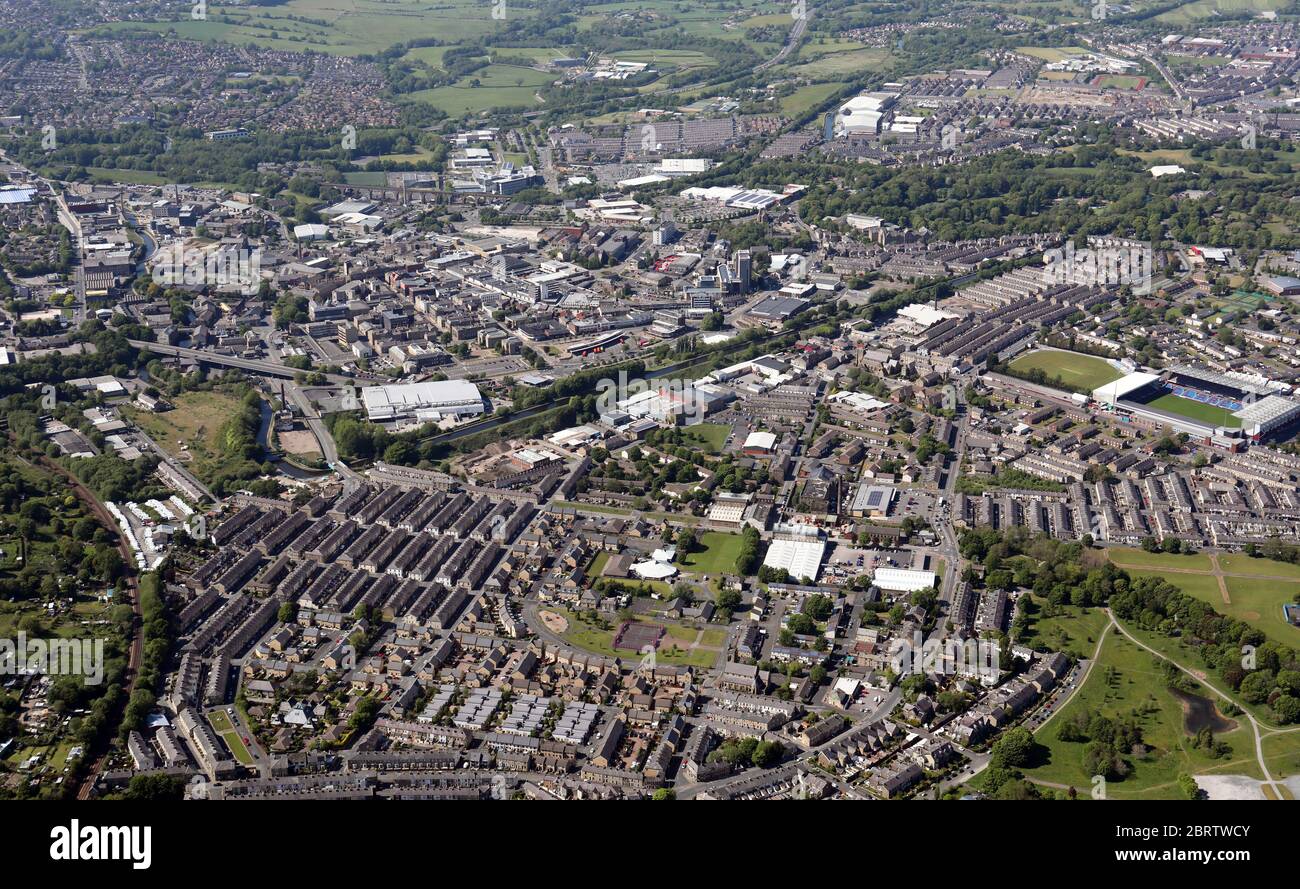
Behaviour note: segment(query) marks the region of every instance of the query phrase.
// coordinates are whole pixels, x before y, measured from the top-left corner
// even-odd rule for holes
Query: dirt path
[[[1227,587],[1224,572],[1219,562],[1217,553],[1211,553],[1210,557],[1212,568],[1212,572],[1218,584],[1223,600],[1225,604],[1232,604]]]

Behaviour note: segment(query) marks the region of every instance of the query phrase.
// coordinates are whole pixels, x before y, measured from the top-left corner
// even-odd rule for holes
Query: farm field
[[[196,20],[189,17],[148,22],[122,22],[99,26],[94,32],[127,31],[169,32],[186,39],[256,45],[270,49],[300,52],[307,50],[337,55],[357,55],[378,53],[393,45],[422,37],[435,37],[449,44],[490,35],[499,27],[491,15],[492,5],[474,0],[451,0],[433,7],[419,0],[290,0],[275,6],[255,7],[214,3],[208,7],[208,19]],[[534,16],[536,11],[521,5],[512,5],[511,15]]]
[[[1088,679],[1056,717],[1034,736],[1046,749],[1046,763],[1025,770],[1026,778],[1051,784],[1073,786],[1083,792],[1092,788],[1092,775],[1083,765],[1086,742],[1061,740],[1061,730],[1073,717],[1098,713],[1111,718],[1131,718],[1140,726],[1145,753],[1124,755],[1132,770],[1123,779],[1106,782],[1106,797],[1113,799],[1181,799],[1177,783],[1178,774],[1246,774],[1260,779],[1250,733],[1241,722],[1214,737],[1232,746],[1232,753],[1219,760],[1192,746],[1194,734],[1185,727],[1188,717],[1183,701],[1169,689],[1153,655],[1112,631]]]
[[[1184,24],[1236,12],[1277,11],[1282,7],[1274,0],[1197,0],[1155,16],[1154,21],[1169,24]]]
[[[1059,378],[1064,384],[1090,391],[1122,377],[1123,373],[1103,358],[1079,353],[1060,350],[1037,350],[1018,357],[1009,364],[1010,368],[1018,372],[1041,371],[1050,379]]]

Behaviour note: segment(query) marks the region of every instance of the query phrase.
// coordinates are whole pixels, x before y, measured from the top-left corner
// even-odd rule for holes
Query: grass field
[[[554,505],[560,507],[571,508],[590,512],[613,515],[629,515],[634,511],[619,507],[603,505],[583,503],[572,501],[554,501]]]
[[[1166,59],[1170,65],[1189,65],[1201,67],[1220,67],[1226,65],[1230,61],[1226,57],[1210,56],[1192,56],[1177,54],[1167,54]]]
[[[466,82],[453,85],[414,92],[408,95],[411,100],[430,105],[454,117],[458,117],[475,112],[484,112],[494,108],[524,108],[538,105],[534,87],[497,87],[475,86]]]
[[[678,563],[682,570],[687,573],[714,575],[725,573],[735,573],[736,560],[741,550],[743,539],[740,535],[720,532],[705,532],[697,536],[697,550],[688,554],[679,554]]]
[[[1228,13],[1244,11],[1261,11],[1265,10],[1280,11],[1284,6],[1277,0],[1196,0],[1155,16],[1154,21],[1169,24],[1183,24],[1216,17]]]
[[[1252,705],[1239,698],[1216,672],[1208,669],[1198,650],[1181,639],[1143,630],[1131,624],[1124,624],[1127,631],[1153,649],[1191,670],[1221,693],[1225,694],[1239,706],[1253,714],[1260,723],[1266,761],[1274,778],[1300,773],[1300,732],[1293,726],[1277,728],[1267,705]],[[1252,767],[1247,773],[1254,777],[1259,777],[1256,767]]]
[[[1253,739],[1242,724],[1216,738],[1232,746],[1232,755],[1218,760],[1191,746],[1192,737],[1184,728],[1184,705],[1167,687],[1153,656],[1112,631],[1105,641],[1100,656],[1087,681],[1061,711],[1035,738],[1047,748],[1047,762],[1024,771],[1031,780],[1074,786],[1084,793],[1092,788],[1092,776],[1083,767],[1085,743],[1060,740],[1060,728],[1074,715],[1100,713],[1108,717],[1133,716],[1141,728],[1147,753],[1125,755],[1133,770],[1123,780],[1107,782],[1106,794],[1109,799],[1180,799],[1176,781],[1178,774],[1246,774],[1261,779],[1253,751]]]
[[[613,57],[625,61],[645,63],[659,70],[678,70],[717,65],[716,60],[706,54],[692,50],[650,49],[639,49],[637,50],[624,50],[613,53]]]
[[[1167,572],[1163,573],[1158,570],[1130,570],[1130,574],[1135,577],[1153,577],[1168,581],[1182,589],[1186,593],[1204,601],[1222,613],[1228,610],[1216,578],[1209,574],[1188,574]]]
[[[843,87],[843,82],[828,82],[808,85],[800,87],[790,94],[779,99],[780,108],[783,113],[791,115],[800,115],[826,101]]]
[[[1300,564],[1288,563],[1236,554],[1218,556],[1219,563],[1225,573],[1290,578],[1300,582]]]
[[[1122,567],[1146,569],[1175,568],[1209,573],[1212,569],[1210,557],[1205,554],[1178,555],[1163,553],[1150,553],[1140,549],[1113,547],[1106,550],[1109,560]]]
[[[1084,55],[1091,52],[1085,47],[1077,46],[1055,47],[1020,46],[1016,48],[1018,52],[1049,62],[1058,62],[1072,56]]]
[[[1242,421],[1225,409],[1175,395],[1170,393],[1158,397],[1148,402],[1148,406],[1191,419],[1220,426],[1239,428]]]
[[[1184,556],[1147,553],[1143,551],[1113,549],[1108,552],[1115,563],[1131,569],[1130,573],[1138,577],[1158,577],[1182,589],[1185,593],[1209,604],[1218,612],[1242,621],[1259,630],[1272,639],[1294,647],[1300,646],[1300,630],[1285,621],[1282,604],[1294,602],[1300,591],[1300,566],[1239,555],[1218,556],[1229,601],[1225,602],[1218,578],[1214,576],[1210,557],[1203,554]],[[1270,576],[1291,578],[1295,580],[1274,580]]]
[[[597,553],[588,567],[585,574],[588,579],[594,579],[599,577],[610,557],[610,553],[603,550]]]
[[[125,30],[134,31],[173,32],[182,38],[232,43],[299,52],[309,50],[338,55],[373,54],[421,35],[435,35],[448,45],[494,33],[500,24],[491,17],[492,5],[475,0],[444,0],[436,6],[417,0],[292,0],[275,6],[230,6],[220,3],[211,3],[206,20],[192,20],[186,6],[183,17],[171,20],[114,23],[93,29],[97,33]],[[525,18],[536,14],[535,9],[513,4],[508,13]]]
[[[239,403],[234,396],[218,391],[199,391],[184,392],[173,400],[174,409],[159,414],[131,407],[121,410],[162,448],[183,463],[201,479],[210,477],[221,457],[220,435],[223,424],[237,411]]]
[[[1122,377],[1123,373],[1104,359],[1086,354],[1057,350],[1035,350],[1017,358],[1008,366],[1013,370],[1022,373],[1040,369],[1050,379],[1058,378],[1065,384],[1090,391]]]
[[[1028,632],[1018,641],[1033,648],[1064,652],[1079,658],[1092,657],[1097,642],[1108,622],[1105,612],[1098,608],[1084,608],[1073,606],[1064,606],[1057,609],[1057,613],[1050,617],[1040,616],[1046,601],[1030,593],[1030,604],[1038,610],[1030,623]]]
[[[1103,75],[1097,79],[1097,85],[1106,88],[1130,90],[1139,89],[1143,87],[1146,82],[1146,78],[1129,75]]]
[[[656,654],[656,660],[664,663],[691,666],[706,669],[713,666],[721,651],[720,647],[700,647],[693,649],[687,647],[700,634],[697,630],[657,618],[652,621],[639,617],[633,619],[665,626],[668,634],[660,642]],[[578,613],[561,609],[556,609],[568,619],[568,629],[561,635],[566,642],[584,650],[603,655],[623,659],[632,659],[634,667],[638,655],[634,652],[613,648],[612,643],[617,627],[617,620],[611,620],[609,629],[585,621]],[[707,635],[699,644],[708,646]]]
[[[720,453],[732,428],[725,424],[703,423],[683,428],[682,433],[684,438],[695,442],[711,455]]]
[[[793,65],[790,70],[795,74],[810,77],[837,77],[843,75],[853,75],[868,71],[877,71],[883,69],[890,57],[889,51],[882,48],[865,48],[848,51],[828,53],[812,60]]]
[[[1219,609],[1257,628],[1272,638],[1294,647],[1300,647],[1300,629],[1288,623],[1284,618],[1282,607],[1283,603],[1294,603],[1300,591],[1300,581],[1294,583],[1258,578],[1226,577],[1225,581],[1231,600],[1231,605],[1222,605]]]

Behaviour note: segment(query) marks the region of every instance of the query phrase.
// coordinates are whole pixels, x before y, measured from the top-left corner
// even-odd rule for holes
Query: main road
[[[275,376],[293,379],[297,374],[305,371],[278,363],[221,354],[206,350],[138,340],[128,340],[131,346],[166,356],[191,358],[201,363],[237,368],[264,375]],[[357,382],[354,378],[346,375],[320,372],[325,379],[337,385],[351,385]]]

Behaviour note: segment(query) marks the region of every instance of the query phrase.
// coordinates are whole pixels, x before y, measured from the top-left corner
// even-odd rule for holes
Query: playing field
[[[714,454],[720,453],[732,429],[729,425],[720,424],[703,423],[683,428],[682,433],[684,438],[691,439],[709,453]]]
[[[710,647],[711,638],[703,635],[707,630],[695,634],[700,641],[692,645],[684,639],[685,634],[676,629],[679,625],[667,620],[657,619],[646,627],[655,626],[668,630],[668,637],[659,639],[655,657],[659,663],[687,665],[705,669],[713,667],[723,650],[720,646]],[[587,651],[611,657],[630,659],[629,666],[634,666],[638,654],[614,646],[616,628],[608,622],[588,623],[580,613],[561,609],[555,609],[567,622],[567,628],[561,634],[566,643]],[[640,625],[641,618],[636,618],[636,624]]]
[[[1240,428],[1241,420],[1233,416],[1227,409],[1171,394],[1164,394],[1147,403],[1148,406],[1197,421],[1233,428]]]
[[[1088,392],[1122,377],[1124,373],[1104,359],[1095,356],[1061,350],[1035,350],[1017,358],[1008,365],[1014,372],[1027,373],[1036,370],[1042,371],[1050,380],[1059,378],[1062,383]]]
[[[1237,619],[1259,630],[1271,639],[1295,647],[1300,646],[1300,630],[1286,621],[1282,606],[1296,601],[1295,597],[1300,593],[1300,565],[1238,555],[1217,556],[1222,575],[1222,587],[1207,554],[1186,555],[1153,554],[1138,550],[1113,549],[1108,551],[1113,562],[1127,568],[1134,577],[1155,577],[1173,584],[1187,594],[1208,604],[1220,613]]]
[[[1106,550],[1109,559],[1116,564],[1126,568],[1152,569],[1171,568],[1207,573],[1213,570],[1209,556],[1204,554],[1177,555],[1160,552],[1151,553],[1144,550],[1120,547],[1113,547]]]
[[[1241,554],[1219,555],[1218,560],[1225,573],[1293,579],[1300,583],[1300,564],[1275,561],[1270,559],[1256,558]]]
[[[720,532],[706,532],[697,536],[697,551],[679,556],[678,563],[682,570],[687,573],[706,574],[711,576],[730,572],[735,573],[736,560],[742,548],[743,539],[740,535]]]

